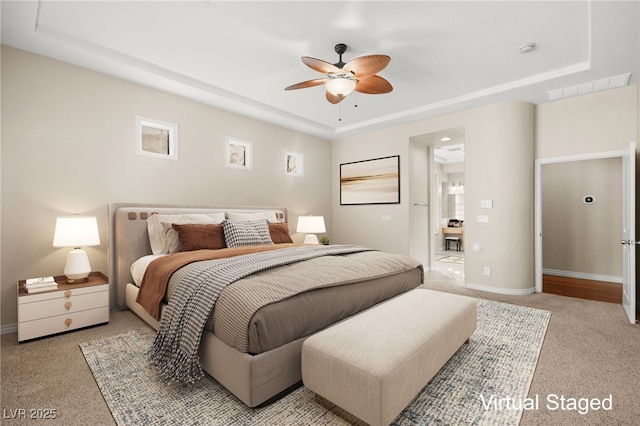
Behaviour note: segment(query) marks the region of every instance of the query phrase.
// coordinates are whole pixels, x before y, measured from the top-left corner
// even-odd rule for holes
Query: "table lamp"
[[[323,216],[300,216],[298,219],[297,227],[296,231],[299,233],[306,233],[304,244],[319,244],[318,238],[314,233],[322,233],[326,232],[326,230]]]
[[[53,247],[73,247],[74,249],[69,252],[65,266],[64,273],[70,283],[84,282],[91,271],[89,260],[86,252],[79,247],[84,246],[95,246],[100,244],[99,234],[96,217],[73,216],[69,217],[57,217],[53,243]]]

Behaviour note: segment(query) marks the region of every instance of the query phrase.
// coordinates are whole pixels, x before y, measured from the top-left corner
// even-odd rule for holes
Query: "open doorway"
[[[545,237],[542,243],[543,273],[542,292],[622,304],[622,274],[623,262],[619,231],[622,227],[622,165],[619,157],[604,158],[544,164],[541,169],[541,182],[542,232]]]
[[[631,324],[637,322],[636,311],[636,254],[635,225],[636,219],[635,212],[636,208],[635,203],[636,173],[635,175],[636,147],[632,142],[626,150],[577,155],[572,156],[537,159],[535,170],[535,233],[536,237],[535,260],[535,280],[536,292],[543,292],[543,266],[544,258],[543,249],[544,245],[543,236],[547,235],[547,231],[543,232],[543,167],[550,164],[559,163],[567,164],[571,162],[617,158],[621,160],[621,185],[608,185],[621,188],[622,218],[621,229],[608,229],[606,240],[612,239],[612,244],[616,245],[616,239],[622,249],[622,306]],[[583,202],[590,204],[598,201],[591,193],[582,197]],[[574,221],[565,222],[570,224]]]
[[[439,139],[439,143],[434,147],[434,159],[435,165],[434,169],[439,176],[440,187],[436,189],[440,207],[438,216],[439,224],[434,233],[435,263],[436,270],[452,278],[457,282],[464,284],[464,251],[465,247],[464,230],[465,184],[464,161],[464,141],[459,138],[452,144],[453,137],[446,136]]]
[[[428,260],[429,269],[438,271],[452,278],[461,285],[465,283],[464,264],[464,220],[465,202],[464,154],[465,128],[449,129],[413,137],[411,142],[425,149],[413,149],[414,155],[426,155],[424,164],[429,173],[412,172],[412,184],[414,188],[428,188],[428,226],[424,227],[425,232],[420,235],[412,232],[412,238],[420,238],[427,242],[424,246],[429,247]],[[418,222],[418,216],[423,214],[422,206],[414,202],[413,224]],[[412,225],[413,230],[420,229]]]

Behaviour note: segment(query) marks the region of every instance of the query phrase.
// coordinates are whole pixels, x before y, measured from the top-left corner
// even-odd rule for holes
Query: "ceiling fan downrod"
[[[339,61],[333,65],[341,69],[346,65],[343,61],[342,58],[342,54],[344,54],[347,50],[347,45],[343,43],[338,43],[340,44],[336,44],[334,48],[335,52],[339,55]]]

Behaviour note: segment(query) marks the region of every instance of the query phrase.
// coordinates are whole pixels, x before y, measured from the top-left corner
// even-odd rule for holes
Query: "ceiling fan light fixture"
[[[348,96],[351,92],[355,89],[357,81],[346,77],[334,77],[336,78],[331,78],[325,83],[327,91],[328,91],[335,96],[344,97]]]

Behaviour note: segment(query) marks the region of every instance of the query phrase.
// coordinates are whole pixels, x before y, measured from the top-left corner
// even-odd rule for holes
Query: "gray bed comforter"
[[[414,259],[407,256],[375,251],[364,251],[353,253],[320,257],[273,268],[258,272],[234,282],[221,291],[206,327],[228,345],[242,352],[259,354],[315,332],[374,305],[418,286],[423,282],[423,266]],[[167,298],[171,298],[179,284],[199,264],[195,263],[184,266],[172,275],[167,288]]]

